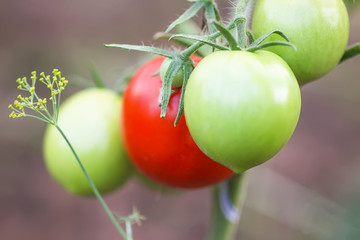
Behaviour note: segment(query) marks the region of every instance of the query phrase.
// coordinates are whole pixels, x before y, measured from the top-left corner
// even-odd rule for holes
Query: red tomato
[[[180,98],[181,90],[173,94],[170,100],[165,118],[160,118],[159,95],[162,84],[160,75],[152,76],[158,72],[165,58],[161,57],[156,57],[145,64],[131,79],[123,97],[122,130],[124,140],[125,148],[135,166],[145,175],[159,182],[170,186],[182,188],[197,188],[212,185],[228,178],[234,174],[231,170],[215,162],[202,153],[193,140],[186,125],[184,116],[183,115],[175,128],[174,121],[177,114]],[[201,59],[195,56],[193,59],[196,65]]]

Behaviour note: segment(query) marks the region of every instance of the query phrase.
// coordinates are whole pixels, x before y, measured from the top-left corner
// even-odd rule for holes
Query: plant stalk
[[[209,240],[232,240],[235,238],[238,228],[241,215],[242,208],[245,200],[247,185],[246,177],[246,173],[242,173],[234,176],[230,179],[222,184],[214,188],[213,197],[213,201],[212,226],[210,234]]]
[[[128,236],[119,224],[118,222],[105,202],[102,197],[95,185],[91,179],[84,166],[74,149],[70,142],[64,133],[58,125],[54,125],[56,128],[60,133],[70,148],[86,178],[90,185],[93,191],[93,192],[109,217],[113,224],[125,240],[129,240]]]
[[[353,57],[355,57],[355,56],[360,54],[360,43],[358,43],[348,48],[345,52],[341,60],[340,60],[339,64]]]
[[[247,7],[248,4],[250,0],[238,0],[238,2],[235,9],[235,15],[234,19],[237,31],[238,39],[238,44],[241,49],[246,48],[247,43],[246,36],[246,18],[245,14]]]

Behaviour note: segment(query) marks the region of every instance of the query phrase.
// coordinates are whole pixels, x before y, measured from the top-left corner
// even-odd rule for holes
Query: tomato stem
[[[345,51],[343,56],[339,63],[339,64],[343,62],[360,54],[360,43],[358,43],[350,47]]]
[[[64,133],[58,125],[54,125],[59,132],[65,140],[66,142],[70,148],[77,161],[87,180],[93,192],[104,209],[110,219],[123,238],[126,240],[130,240],[125,232],[119,224],[117,220],[115,218],[111,211],[103,199],[101,195],[93,182],[90,177],[82,162],[78,156],[70,142]]]
[[[238,37],[238,44],[241,49],[246,48],[247,44],[246,35],[246,18],[245,14],[249,0],[238,0],[238,2],[235,8],[235,16],[234,21],[236,26]]]
[[[230,179],[222,184],[214,188],[213,197],[213,203],[212,228],[209,239],[212,240],[232,240],[235,238],[238,228],[241,215],[241,211],[245,200],[246,192],[247,188],[246,173],[242,173],[234,176]]]

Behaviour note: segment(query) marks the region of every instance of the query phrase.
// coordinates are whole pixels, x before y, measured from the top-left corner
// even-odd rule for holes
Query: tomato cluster
[[[109,192],[123,183],[130,172],[125,151],[136,168],[146,176],[165,185],[182,188],[193,188],[209,186],[229,178],[235,173],[241,173],[268,160],[281,150],[291,136],[298,122],[301,106],[301,98],[299,86],[324,76],[338,64],[347,45],[349,30],[349,20],[343,0],[259,0],[254,15],[252,27],[255,37],[259,38],[276,29],[284,33],[296,47],[296,52],[292,48],[281,46],[273,46],[265,50],[258,50],[254,52],[236,50],[228,51],[216,51],[202,59],[198,57],[192,57],[195,68],[191,74],[185,90],[184,105],[184,114],[174,128],[174,122],[178,114],[185,67],[173,75],[172,84],[173,90],[164,119],[160,118],[162,93],[162,82],[172,61],[163,57],[157,57],[144,64],[131,79],[124,94],[122,108],[120,106],[121,99],[106,90],[91,90],[80,93],[65,103],[61,111],[59,123],[68,134],[75,147],[101,192]],[[75,194],[90,195],[91,190],[81,173],[65,143],[53,128],[48,128],[45,135],[44,152],[48,168],[55,178],[67,189]],[[280,41],[279,36],[274,35],[265,41]]]

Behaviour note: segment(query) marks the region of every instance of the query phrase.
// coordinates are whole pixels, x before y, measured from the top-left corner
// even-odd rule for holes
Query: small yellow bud
[[[14,111],[10,113],[9,118],[16,118],[16,115]]]
[[[30,87],[30,88],[29,92],[32,93],[36,92],[35,91],[35,87]]]

